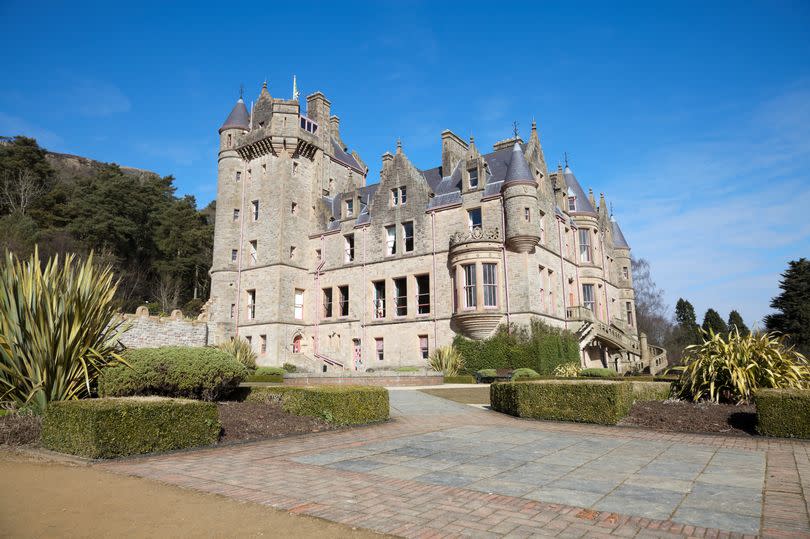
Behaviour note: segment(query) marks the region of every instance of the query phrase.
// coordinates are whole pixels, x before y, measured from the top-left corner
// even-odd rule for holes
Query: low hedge
[[[507,382],[503,383],[493,383],[490,387],[490,399],[492,408],[497,411],[524,418],[573,421],[611,425],[615,424],[627,414],[633,402],[633,387],[630,383],[609,381],[561,380],[545,380],[526,383]]]
[[[253,375],[282,376],[287,372],[284,368],[280,367],[258,367]]]
[[[661,401],[669,399],[671,395],[672,382],[650,381],[630,381],[632,388],[634,402],[651,401]]]
[[[601,378],[615,378],[620,376],[617,371],[611,368],[588,368],[580,370],[578,377]]]
[[[55,451],[93,458],[110,458],[215,444],[221,432],[217,407],[214,403],[183,399],[174,399],[158,397],[126,397],[52,402],[47,408],[43,419],[41,440],[44,447]]]
[[[246,377],[245,382],[253,382],[276,383],[283,383],[284,379],[283,375],[266,375],[254,374]]]
[[[124,355],[130,366],[118,365],[102,369],[99,379],[99,395],[108,397],[155,395],[169,397],[182,397],[213,401],[221,399],[234,391],[248,375],[248,370],[229,354],[215,348],[177,347],[130,349]]]
[[[243,398],[249,402],[264,402],[273,401],[280,402],[286,412],[297,415],[317,417],[338,425],[362,424],[387,420],[389,416],[389,397],[386,388],[370,386],[310,386],[306,387],[285,386],[281,387],[242,388],[248,390]]]
[[[511,381],[530,380],[534,380],[540,378],[540,375],[535,371],[531,369],[527,368],[520,368],[513,371],[511,377]]]
[[[471,375],[459,375],[455,376],[444,376],[444,383],[449,384],[475,384],[476,382],[475,377]]]
[[[754,393],[754,399],[756,406],[757,430],[761,435],[796,438],[810,438],[810,390],[786,389],[760,389]]]

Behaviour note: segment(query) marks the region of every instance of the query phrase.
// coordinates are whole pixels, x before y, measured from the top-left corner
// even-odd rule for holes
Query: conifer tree
[[[765,317],[766,329],[786,335],[790,343],[796,346],[798,350],[807,356],[810,352],[810,260],[803,258],[796,261],[791,261],[780,282],[781,293],[773,299],[770,306],[778,312]]]
[[[709,308],[705,313],[702,326],[703,330],[707,332],[712,331],[716,334],[723,333],[727,333],[729,329],[725,322],[716,310]]]
[[[750,330],[745,324],[742,317],[737,310],[732,310],[729,315],[728,322],[728,328],[731,333],[736,326],[738,331],[741,336],[746,336],[750,334]]]

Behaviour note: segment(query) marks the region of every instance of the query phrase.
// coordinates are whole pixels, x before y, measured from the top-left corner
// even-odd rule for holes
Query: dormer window
[[[569,197],[568,198],[568,210],[571,211],[576,211],[576,198],[575,196],[571,196]]]
[[[476,168],[469,170],[469,188],[472,189],[476,189],[478,186],[478,170],[479,169]]]
[[[354,210],[354,203],[353,199],[347,199],[345,202],[345,213],[346,217],[350,217],[353,216]]]
[[[394,207],[398,206],[405,205],[407,200],[407,192],[405,186],[400,186],[402,187],[395,188],[391,190],[391,205]]]

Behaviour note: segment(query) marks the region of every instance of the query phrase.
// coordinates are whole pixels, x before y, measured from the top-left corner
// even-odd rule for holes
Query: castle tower
[[[538,185],[523,154],[520,144],[515,142],[502,188],[506,227],[505,234],[507,246],[512,250],[519,252],[531,252],[540,240],[537,192]]]

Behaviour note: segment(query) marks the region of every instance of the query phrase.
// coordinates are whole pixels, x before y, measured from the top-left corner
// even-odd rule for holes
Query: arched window
[[[293,353],[297,354],[301,353],[301,349],[302,337],[301,335],[296,335],[293,340],[292,347],[293,345]]]

